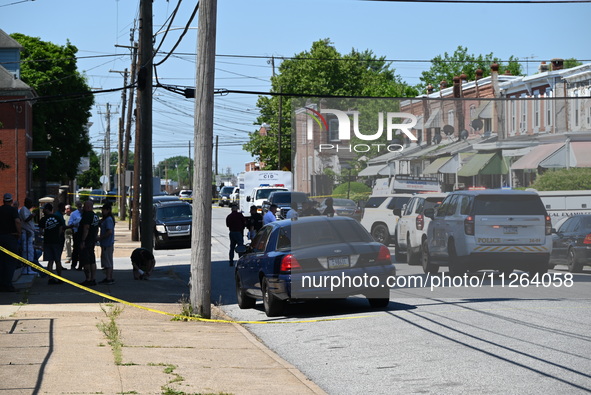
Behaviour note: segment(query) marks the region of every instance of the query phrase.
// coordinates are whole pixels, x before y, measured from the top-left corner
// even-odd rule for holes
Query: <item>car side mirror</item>
[[[393,214],[396,216],[401,217],[402,215],[402,210],[400,208],[397,208],[393,209]]]
[[[433,208],[429,208],[424,210],[423,215],[431,219],[434,219],[435,213],[435,209]]]
[[[235,246],[235,251],[238,255],[240,257],[246,253],[247,251],[247,247],[245,245]]]
[[[556,229],[555,228],[551,228],[551,233],[553,234],[558,233]]]
[[[246,199],[247,202],[250,202],[251,200],[250,196],[247,196]]]

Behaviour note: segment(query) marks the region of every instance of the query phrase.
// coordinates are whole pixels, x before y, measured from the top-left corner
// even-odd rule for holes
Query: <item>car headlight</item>
[[[164,225],[156,225],[156,227],[155,227],[157,232],[160,233],[166,233],[166,229]]]

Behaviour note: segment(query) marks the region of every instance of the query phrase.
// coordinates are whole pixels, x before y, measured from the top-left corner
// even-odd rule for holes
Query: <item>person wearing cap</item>
[[[22,231],[21,240],[21,247],[22,249],[21,256],[29,262],[34,262],[34,240],[35,232],[33,220],[34,216],[30,210],[33,206],[33,200],[27,196],[24,201],[24,205],[19,209],[19,215],[21,222]],[[22,270],[22,274],[36,274],[29,265],[25,265]]]
[[[18,250],[18,241],[21,237],[21,224],[18,210],[12,205],[13,199],[11,193],[6,193],[3,197],[3,204],[0,208],[0,246],[9,251],[16,254]],[[17,266],[17,262],[15,258],[0,250],[0,292],[15,292],[16,290],[12,283],[14,272]]]
[[[58,215],[54,214],[53,209],[53,205],[50,203],[46,203],[43,207],[43,218],[40,219],[39,226],[43,231],[44,236],[43,241],[43,256],[44,260],[48,261],[47,266],[47,270],[51,272],[53,271],[53,265],[55,262],[56,271],[57,275],[61,277],[63,268],[61,263],[62,245],[61,243],[63,230],[65,226],[62,218]],[[60,280],[53,277],[49,277],[48,284],[58,284],[62,283]]]
[[[80,262],[84,271],[86,280],[79,284],[86,286],[94,286],[97,284],[95,279],[96,271],[96,263],[95,248],[100,222],[100,218],[93,210],[93,201],[87,200],[83,206],[83,214],[79,224],[80,240],[79,248]]]
[[[72,264],[71,269],[74,270],[77,268],[79,259],[79,246],[80,242],[79,225],[82,217],[83,209],[83,202],[77,199],[76,204],[77,210],[72,212],[68,221],[67,228],[72,230],[73,234],[72,235],[73,245],[71,257],[71,262]],[[77,269],[82,271],[82,265]]]
[[[234,260],[235,250],[236,246],[240,246],[244,245],[244,229],[246,225],[246,221],[242,213],[238,211],[238,206],[235,204],[230,204],[231,212],[226,218],[226,224],[229,229],[230,250],[229,251],[229,265],[232,266],[234,265]]]

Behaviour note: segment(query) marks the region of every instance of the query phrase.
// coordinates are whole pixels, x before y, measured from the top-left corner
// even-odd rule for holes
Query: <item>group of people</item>
[[[72,263],[71,269],[83,270],[86,278],[81,284],[87,286],[93,286],[97,284],[95,277],[97,269],[95,251],[97,240],[101,248],[101,262],[106,278],[99,283],[113,284],[113,260],[115,223],[110,202],[101,207],[102,218],[95,213],[92,201],[76,201],[77,210],[72,211],[70,206],[60,201],[56,207],[51,203],[46,203],[42,208],[43,215],[39,221],[38,226],[43,235],[42,252],[43,258],[47,263],[47,270],[61,276],[63,270],[68,270],[62,265],[61,258],[65,246],[66,250],[66,263]],[[35,247],[35,216],[32,211],[33,200],[25,197],[24,205],[19,209],[18,204],[14,202],[11,194],[7,193],[3,197],[3,204],[0,208],[0,246],[30,262],[35,262],[41,255]],[[12,292],[17,291],[11,282],[20,263],[8,254],[0,253],[0,292]],[[22,274],[35,274],[29,265],[22,267]],[[50,276],[48,284],[61,284],[60,280]]]
[[[268,224],[277,220],[276,214],[278,206],[274,204],[270,205],[268,210],[263,216],[258,211],[257,206],[250,206],[250,217],[245,217],[238,209],[238,205],[230,205],[231,212],[226,218],[226,225],[229,229],[229,238],[230,242],[229,257],[229,265],[234,267],[234,260],[236,247],[244,245],[244,229],[247,228],[247,236],[250,240],[254,239],[255,235],[263,226]],[[326,207],[322,213],[316,208],[313,200],[306,200],[302,205],[302,209],[298,210],[298,203],[292,202],[290,209],[286,214],[286,219],[296,220],[298,217],[323,215],[331,217],[336,213],[333,206],[333,198],[326,198]]]

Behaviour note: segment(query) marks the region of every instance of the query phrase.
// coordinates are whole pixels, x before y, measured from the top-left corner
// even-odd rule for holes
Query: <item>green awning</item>
[[[464,177],[473,176],[480,174],[488,175],[495,174],[504,174],[508,173],[508,166],[498,153],[478,153],[473,156],[466,164],[464,164],[457,174]]]
[[[445,157],[441,157],[436,159],[427,166],[425,168],[423,171],[423,174],[437,174],[440,168],[452,158],[451,156],[447,156]]]

